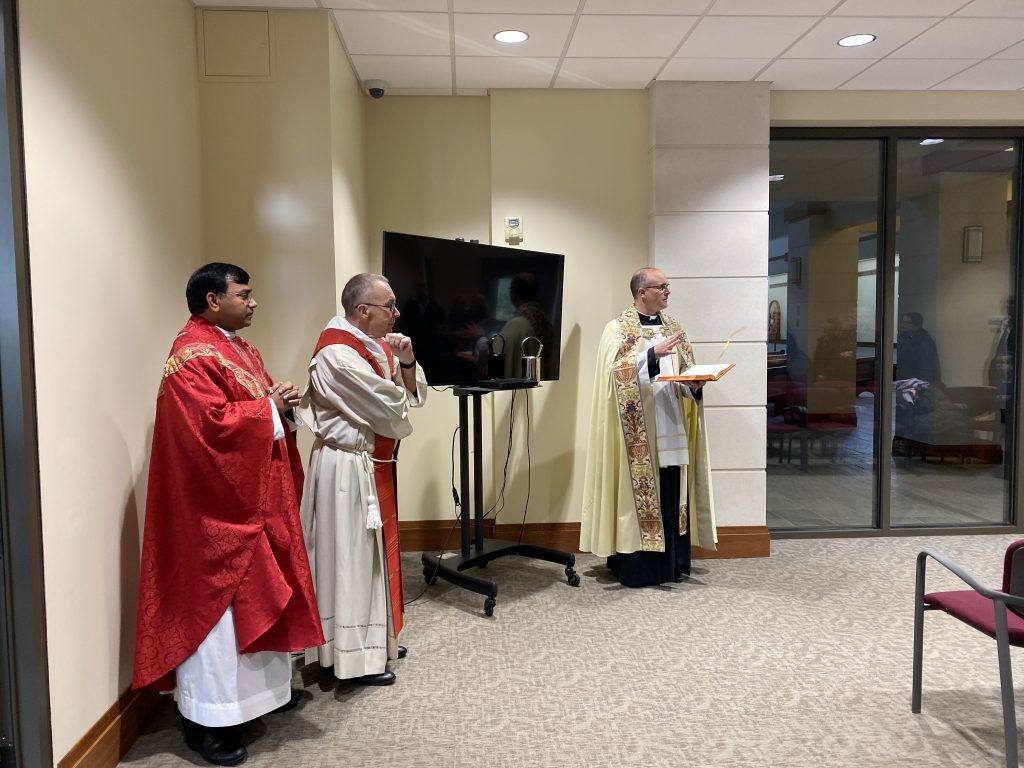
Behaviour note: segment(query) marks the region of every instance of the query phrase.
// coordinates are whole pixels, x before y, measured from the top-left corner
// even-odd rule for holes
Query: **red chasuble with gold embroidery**
[[[274,423],[266,393],[272,382],[255,347],[237,337],[233,341],[211,322],[193,315],[173,344],[160,385],[153,438],[141,570],[133,687],[173,688],[173,670],[192,654],[231,604],[240,653],[301,650],[324,643],[298,513],[304,474],[292,434],[274,441]]]

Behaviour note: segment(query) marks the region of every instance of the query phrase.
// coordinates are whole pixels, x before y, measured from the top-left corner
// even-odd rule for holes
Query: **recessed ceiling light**
[[[921,141],[920,144],[922,146],[927,146],[932,145],[944,143],[944,139],[938,138],[929,138]]]
[[[872,34],[856,34],[847,36],[838,40],[838,45],[844,47],[855,47],[868,44],[876,40],[876,36]]]
[[[504,30],[496,33],[493,36],[496,41],[503,43],[520,43],[525,41],[530,37],[527,33],[517,30]]]
[[[773,174],[768,177],[769,182],[776,182],[784,180],[785,176],[784,174]]]

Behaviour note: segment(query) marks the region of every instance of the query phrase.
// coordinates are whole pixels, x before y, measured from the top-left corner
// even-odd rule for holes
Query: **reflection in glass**
[[[785,177],[770,184],[767,421],[767,523],[773,529],[795,529],[871,527],[874,522],[873,488],[876,378],[875,301],[878,246],[880,142],[876,140],[782,140],[771,142],[770,174]]]
[[[892,526],[1002,523],[1008,520],[1008,439],[1013,425],[1014,263],[1013,192],[1016,160],[1013,141],[954,138],[933,146],[921,146],[919,138],[898,142],[896,327],[893,378],[893,443],[891,513]]]

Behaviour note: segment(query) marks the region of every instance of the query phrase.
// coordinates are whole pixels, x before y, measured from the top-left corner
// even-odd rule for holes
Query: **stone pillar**
[[[698,363],[733,362],[737,366],[720,381],[705,386],[705,398],[718,523],[721,528],[766,525],[765,422],[768,289],[768,259],[769,85],[765,83],[703,83],[657,82],[651,89],[651,154],[653,185],[651,219],[651,263],[669,275],[672,285],[669,312],[679,320],[693,343]]]

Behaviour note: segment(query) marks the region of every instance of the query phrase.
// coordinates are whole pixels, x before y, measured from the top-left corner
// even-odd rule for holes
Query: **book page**
[[[661,376],[657,377],[656,381],[688,381],[717,380],[734,367],[734,363],[724,363],[720,364],[700,365],[693,365],[681,374],[676,376]]]

